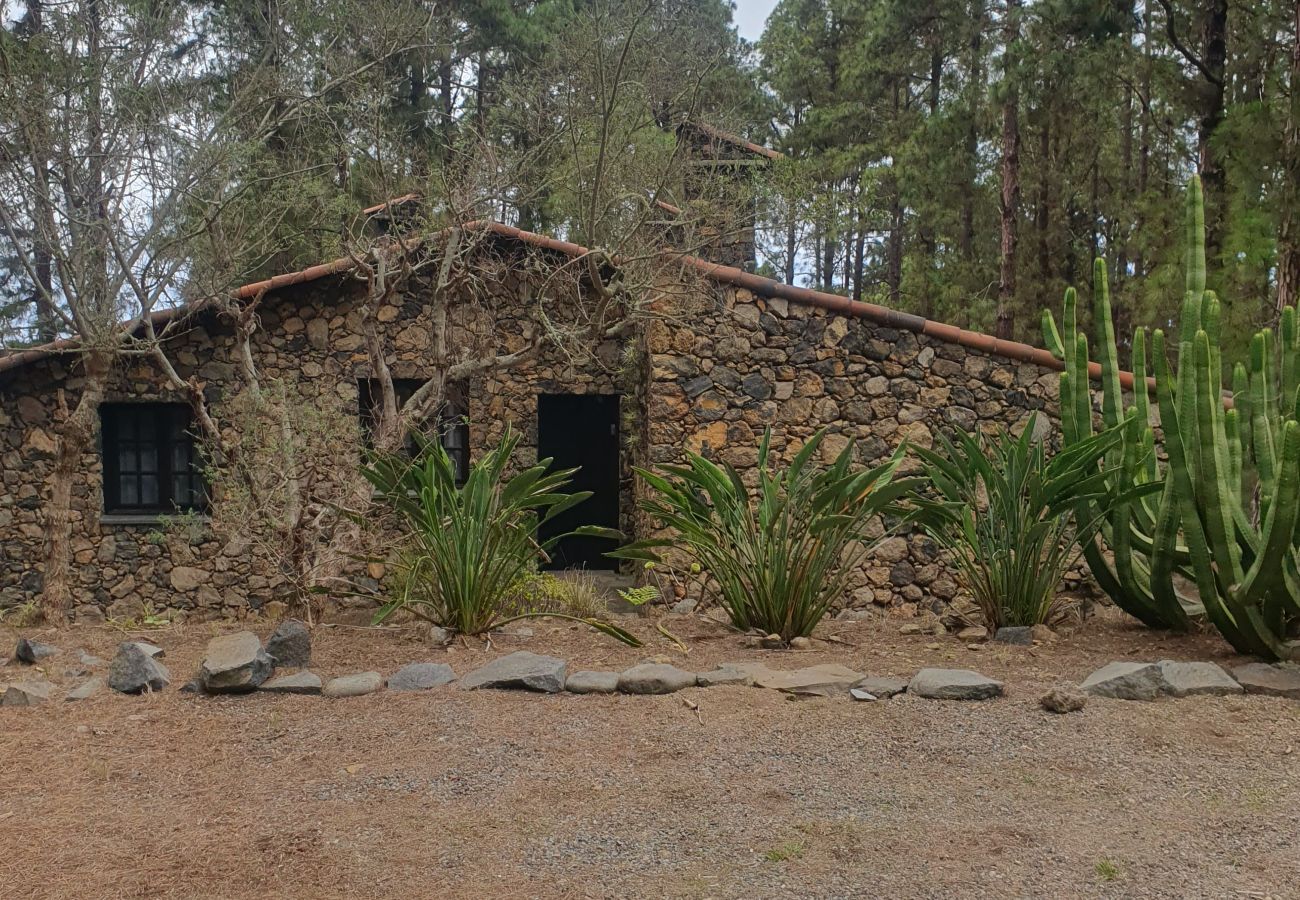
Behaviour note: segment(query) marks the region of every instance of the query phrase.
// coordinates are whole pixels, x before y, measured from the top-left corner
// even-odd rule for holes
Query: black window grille
[[[104,509],[109,513],[166,513],[202,510],[207,506],[207,490],[201,467],[201,460],[192,431],[192,410],[186,403],[103,403],[100,408],[101,419]]]

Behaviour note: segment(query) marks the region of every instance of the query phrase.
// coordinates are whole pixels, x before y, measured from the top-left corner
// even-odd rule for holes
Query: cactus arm
[[[1199,176],[1194,176],[1189,185],[1186,201],[1185,238],[1185,269],[1186,291],[1196,295],[1198,302],[1206,284],[1205,232],[1202,187]]]
[[[1195,486],[1188,463],[1189,456],[1182,437],[1184,433],[1180,416],[1195,414],[1195,405],[1187,398],[1179,398],[1176,402],[1171,389],[1172,379],[1163,352],[1163,334],[1158,329],[1153,336],[1154,360],[1158,390],[1158,400],[1165,431],[1170,479],[1182,513],[1182,526],[1191,559],[1191,570],[1207,616],[1233,646],[1239,649],[1248,636],[1242,633],[1233,617],[1222,601],[1209,546],[1198,510]]]
[[[1147,378],[1146,343],[1146,328],[1139,328],[1134,331],[1132,342],[1132,363],[1134,375],[1134,407],[1140,424],[1139,437],[1144,452],[1142,456],[1144,474],[1147,481],[1155,481],[1159,479],[1158,461],[1154,452],[1154,435],[1150,425],[1150,397]]]
[[[1041,318],[1041,327],[1045,346],[1054,357],[1059,360],[1064,360],[1065,356],[1064,345],[1051,310],[1044,308]]]
[[[1076,348],[1073,354],[1073,367],[1071,379],[1073,383],[1073,398],[1075,402],[1076,432],[1078,441],[1093,435],[1091,399],[1088,388],[1089,381],[1088,364],[1088,342],[1086,336],[1080,333],[1076,337]]]
[[[1195,349],[1197,395],[1195,399],[1196,430],[1199,438],[1200,472],[1197,495],[1202,498],[1206,532],[1219,574],[1227,585],[1238,585],[1243,579],[1240,551],[1235,534],[1235,525],[1226,488],[1226,467],[1218,440],[1217,418],[1222,414],[1222,398],[1213,391],[1212,358],[1208,334],[1203,331],[1196,336]]]
[[[1234,407],[1238,412],[1240,419],[1240,428],[1239,433],[1242,445],[1243,459],[1249,459],[1252,453],[1251,431],[1253,427],[1253,421],[1250,405],[1250,389],[1249,378],[1246,367],[1243,363],[1239,362],[1234,365],[1233,374],[1233,395]]]
[[[1249,606],[1261,606],[1266,597],[1274,597],[1285,592],[1284,562],[1292,545],[1300,506],[1300,423],[1290,421],[1285,424],[1283,431],[1281,466],[1275,494],[1275,501],[1270,508],[1264,525],[1262,547],[1251,568],[1241,583],[1237,593],[1241,602]]]
[[[1233,493],[1233,502],[1239,505],[1242,501],[1242,487],[1243,453],[1238,411],[1234,408],[1225,412],[1224,425],[1226,434],[1228,455],[1228,483]]]
[[[1098,360],[1101,368],[1103,424],[1107,428],[1117,426],[1120,422],[1123,414],[1122,397],[1109,292],[1107,267],[1103,259],[1095,259],[1093,270],[1094,316],[1096,320]]]
[[[1252,442],[1263,502],[1267,503],[1272,491],[1272,487],[1275,477],[1275,454],[1273,437],[1268,418],[1270,407],[1274,405],[1271,401],[1271,385],[1269,381],[1265,339],[1262,332],[1252,339],[1250,347],[1250,399]]]

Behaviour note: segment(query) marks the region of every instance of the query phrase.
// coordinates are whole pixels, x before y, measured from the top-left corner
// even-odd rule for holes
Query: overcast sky
[[[734,0],[736,7],[734,15],[734,20],[741,36],[751,41],[757,40],[761,35],[765,21],[776,4],[776,0]]]

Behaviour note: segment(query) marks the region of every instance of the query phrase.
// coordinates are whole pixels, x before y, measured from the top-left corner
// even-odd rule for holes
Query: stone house
[[[652,316],[626,335],[599,341],[583,360],[549,346],[525,365],[501,371],[487,369],[449,391],[451,408],[443,439],[460,461],[475,457],[510,425],[522,434],[520,463],[551,455],[559,466],[582,466],[575,486],[595,492],[567,524],[615,525],[632,537],[644,529],[634,509],[636,483],[631,468],[681,461],[685,450],[702,451],[752,476],[758,439],[771,426],[775,447],[790,453],[818,427],[829,429],[828,452],[854,437],[863,464],[884,458],[904,439],[927,446],[938,429],[1022,425],[1034,410],[1054,411],[1058,364],[1046,351],[937,323],[897,311],[763,278],[737,267],[679,257],[680,286],[657,297]],[[101,410],[98,442],[85,456],[72,496],[75,616],[129,615],[143,604],[210,615],[242,613],[282,599],[283,579],[239,534],[219,533],[205,524],[205,494],[189,407],[164,384],[149,357],[129,357],[115,370]],[[359,459],[371,382],[359,309],[365,286],[349,276],[350,260],[339,260],[242,288],[237,297],[258,303],[259,326],[250,346],[262,373],[290,384],[300,401],[356,424],[338,451]],[[75,351],[55,345],[0,357],[0,608],[30,601],[42,591],[46,499],[55,443],[52,427],[83,384]],[[529,281],[585,256],[581,246],[487,222],[488,250],[477,264],[484,296],[452,322],[453,344],[475,341],[505,354],[524,346],[532,330]],[[901,535],[886,541],[858,575],[845,606],[932,604],[953,598],[957,587],[938,563],[933,546],[920,535]],[[157,317],[180,376],[197,376],[218,415],[236,387],[238,366],[233,327],[212,312],[177,310]],[[390,298],[378,314],[396,387],[428,377],[422,362],[433,338],[419,280]],[[589,540],[561,544],[557,565],[609,568],[602,544]],[[159,539],[159,526],[188,510],[185,540]]]

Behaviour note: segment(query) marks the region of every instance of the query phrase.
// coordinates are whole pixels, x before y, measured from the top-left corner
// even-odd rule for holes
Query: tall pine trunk
[[[1018,239],[1018,213],[1020,201],[1020,134],[1018,113],[1019,97],[1014,56],[1018,39],[1020,0],[1006,0],[1005,18],[1003,23],[1005,76],[1001,134],[1001,231],[1000,264],[995,331],[996,337],[1011,340],[1015,327],[1016,270]]]
[[[1277,291],[1277,309],[1279,314],[1284,307],[1296,304],[1297,294],[1300,289],[1300,210],[1296,209],[1300,201],[1300,0],[1296,0],[1293,9],[1294,32],[1289,65],[1291,90],[1284,130],[1283,159],[1284,180],[1282,209],[1279,227],[1277,261],[1278,278]]]

